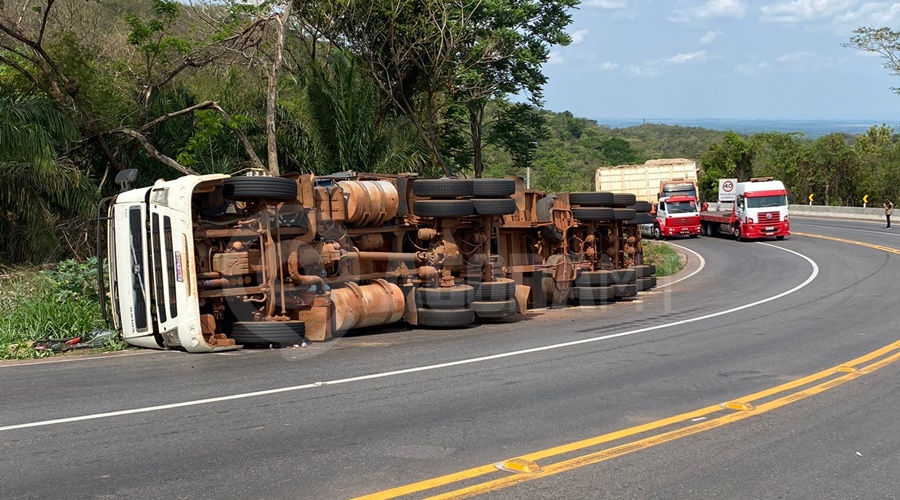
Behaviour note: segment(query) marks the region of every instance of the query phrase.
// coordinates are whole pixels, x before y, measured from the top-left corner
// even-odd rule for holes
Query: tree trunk
[[[474,177],[478,178],[482,178],[484,169],[482,151],[483,153],[483,126],[484,108],[482,104],[477,104],[469,108],[469,122],[473,149]]]
[[[276,17],[278,22],[276,23],[277,37],[274,58],[268,80],[266,120],[267,142],[267,157],[269,174],[273,176],[280,176],[280,170],[278,165],[276,131],[275,125],[279,75],[283,60],[285,26],[289,19],[293,2],[292,0],[286,0],[284,8],[284,12]]]

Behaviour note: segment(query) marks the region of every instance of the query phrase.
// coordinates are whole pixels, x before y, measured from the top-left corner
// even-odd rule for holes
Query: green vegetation
[[[67,340],[78,337],[84,338],[104,326],[100,313],[100,304],[96,289],[96,259],[91,259],[84,263],[78,263],[72,260],[62,262],[54,268],[40,271],[28,270],[15,270],[0,278],[0,359],[17,359],[48,356],[53,351],[46,349],[53,340]],[[113,341],[104,348],[121,348],[117,342]]]
[[[661,277],[674,275],[681,270],[684,266],[681,256],[669,246],[663,243],[653,242],[643,239],[644,264],[652,264],[656,266],[656,276]]]

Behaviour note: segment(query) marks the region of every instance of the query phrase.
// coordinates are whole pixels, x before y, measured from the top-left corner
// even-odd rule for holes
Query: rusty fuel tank
[[[396,285],[381,279],[376,279],[370,284],[361,286],[351,282],[347,283],[345,287],[333,289],[331,293],[331,299],[334,305],[334,319],[335,331],[345,331],[351,329],[369,326],[389,324],[400,320],[404,314],[405,306],[405,299],[402,290]]]
[[[396,187],[389,181],[342,181],[338,183],[343,191],[346,203],[348,224],[357,227],[364,227],[381,225],[397,216],[399,205],[399,194]]]

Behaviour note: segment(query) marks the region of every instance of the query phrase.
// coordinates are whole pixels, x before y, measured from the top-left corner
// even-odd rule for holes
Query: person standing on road
[[[885,211],[886,221],[886,228],[891,228],[891,217],[893,210],[893,204],[889,199],[885,199],[883,206]]]

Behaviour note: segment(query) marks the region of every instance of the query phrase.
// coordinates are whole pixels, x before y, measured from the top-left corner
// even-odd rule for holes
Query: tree
[[[472,31],[471,42],[458,57],[456,75],[453,80],[453,99],[467,108],[468,127],[473,155],[475,177],[481,177],[484,168],[482,157],[485,121],[485,106],[493,99],[504,99],[509,95],[517,94],[526,98],[535,106],[541,106],[542,89],[547,80],[540,67],[548,60],[549,47],[555,45],[568,45],[572,38],[563,30],[572,22],[568,10],[576,6],[580,0],[554,0],[538,2],[530,0],[508,0],[488,2],[473,2],[471,22],[467,28]],[[522,116],[521,111],[514,107],[500,106],[497,119],[509,121]],[[533,124],[533,120],[524,120],[520,129]],[[528,135],[540,134],[538,128]],[[512,112],[510,116],[503,116],[507,111]]]
[[[900,31],[894,31],[887,27],[876,28],[866,27],[861,27],[854,30],[849,42],[841,44],[845,47],[854,48],[867,52],[878,54],[885,60],[884,67],[890,71],[891,75],[900,76]],[[900,88],[895,87],[891,89],[900,94]]]
[[[703,194],[703,198],[709,200],[717,198],[718,180],[722,178],[736,178],[740,181],[747,181],[752,175],[753,158],[755,153],[753,144],[744,140],[741,136],[734,132],[725,132],[721,143],[717,142],[710,145],[702,157],[703,174],[699,179],[698,184]]]
[[[16,97],[0,97],[0,262],[42,262],[58,257],[66,231],[60,231],[57,225],[66,219],[78,216],[88,216],[94,207],[96,188],[82,172],[67,160],[57,161],[57,149],[77,137],[77,131],[66,115],[52,101],[34,96]],[[69,250],[78,245],[71,241]],[[72,239],[82,239],[76,233]]]

